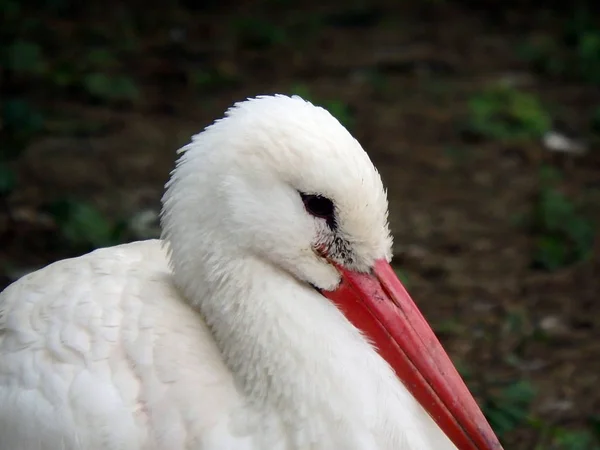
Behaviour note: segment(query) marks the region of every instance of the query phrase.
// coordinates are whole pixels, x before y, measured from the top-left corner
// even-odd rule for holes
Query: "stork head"
[[[388,209],[386,194],[379,174],[357,140],[327,111],[299,98],[278,95],[260,97],[239,103],[227,111],[226,116],[201,132],[185,147],[170,180],[164,197],[163,220],[164,236],[170,245],[175,272],[192,274],[197,254],[210,255],[213,242],[226,246],[230,255],[252,255],[288,273],[302,283],[315,288],[338,307],[350,322],[366,334],[406,386],[460,450],[497,450],[501,447],[474,400],[439,343],[389,265],[392,241],[387,223]]]
[[[226,115],[199,135],[187,147],[172,181],[173,195],[167,194],[165,201],[182,204],[193,191],[207,193],[216,207],[210,214],[219,217],[219,228],[237,248],[242,248],[294,274],[297,278],[321,289],[333,289],[340,281],[339,273],[331,264],[331,260],[351,269],[367,272],[378,258],[391,259],[391,241],[387,223],[387,199],[379,174],[356,139],[328,112],[299,98],[278,95],[261,97],[236,104]],[[208,199],[189,199],[197,210]],[[205,223],[205,218],[196,216],[193,223]]]

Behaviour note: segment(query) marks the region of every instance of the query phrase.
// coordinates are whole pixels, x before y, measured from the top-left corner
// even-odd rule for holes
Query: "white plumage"
[[[338,272],[314,252],[315,242],[332,245],[336,235],[348,243],[346,261],[355,270],[367,270],[377,258],[390,258],[391,241],[387,224],[387,201],[380,177],[360,145],[329,113],[298,98],[261,97],[237,104],[223,119],[195,137],[182,154],[166,190],[163,214],[164,241],[152,240],[102,249],[78,258],[61,261],[20,279],[0,294],[0,450],[72,449],[83,450],[173,450],[344,449],[443,450],[455,448],[366,340],[335,306],[312,288],[332,289],[341,281]],[[328,196],[336,205],[336,231],[306,212],[298,191]]]

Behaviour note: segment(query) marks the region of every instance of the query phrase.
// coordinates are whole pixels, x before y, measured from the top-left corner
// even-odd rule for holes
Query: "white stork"
[[[60,261],[18,280],[0,294],[0,450],[277,450],[281,449],[358,450],[498,450],[502,448],[437,339],[390,268],[391,250],[386,194],[379,175],[359,143],[328,112],[297,97],[263,96],[239,103],[185,146],[163,196],[163,239],[138,242],[94,251],[81,257]]]

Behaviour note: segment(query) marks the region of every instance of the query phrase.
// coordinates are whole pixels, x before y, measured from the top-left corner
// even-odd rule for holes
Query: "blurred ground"
[[[300,8],[287,1],[163,5],[129,2],[129,6],[96,2],[74,6],[58,1],[43,9],[4,0],[2,9],[14,19],[1,32],[14,43],[3,48],[2,91],[2,162],[0,166],[0,270],[2,287],[23,273],[60,258],[75,255],[96,246],[152,235],[153,228],[135,226],[158,209],[163,185],[173,165],[175,150],[237,100],[263,93],[299,93],[328,108],[349,127],[370,154],[388,186],[397,266],[414,296],[466,378],[508,449],[591,449],[600,430],[600,253],[594,250],[595,224],[600,217],[600,153],[597,148],[600,114],[600,28],[581,17],[569,19],[572,10],[514,9],[510,4],[455,2],[303,2]],[[550,152],[541,139],[551,130],[567,127],[579,135],[585,151]],[[570,53],[569,39],[576,39],[576,50]]]

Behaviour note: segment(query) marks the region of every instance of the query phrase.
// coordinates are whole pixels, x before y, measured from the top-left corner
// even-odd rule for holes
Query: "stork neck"
[[[280,421],[288,435],[296,442],[293,448],[309,448],[314,443],[330,440],[329,444],[318,448],[344,448],[348,449],[389,448],[383,444],[408,439],[402,427],[417,429],[420,425],[415,419],[431,421],[420,406],[397,380],[393,372],[335,306],[314,290],[286,273],[258,258],[240,258],[234,263],[219,266],[219,272],[198,269],[197,273],[211,273],[212,280],[197,280],[196,289],[187,289],[211,329],[224,358],[250,405]]]

